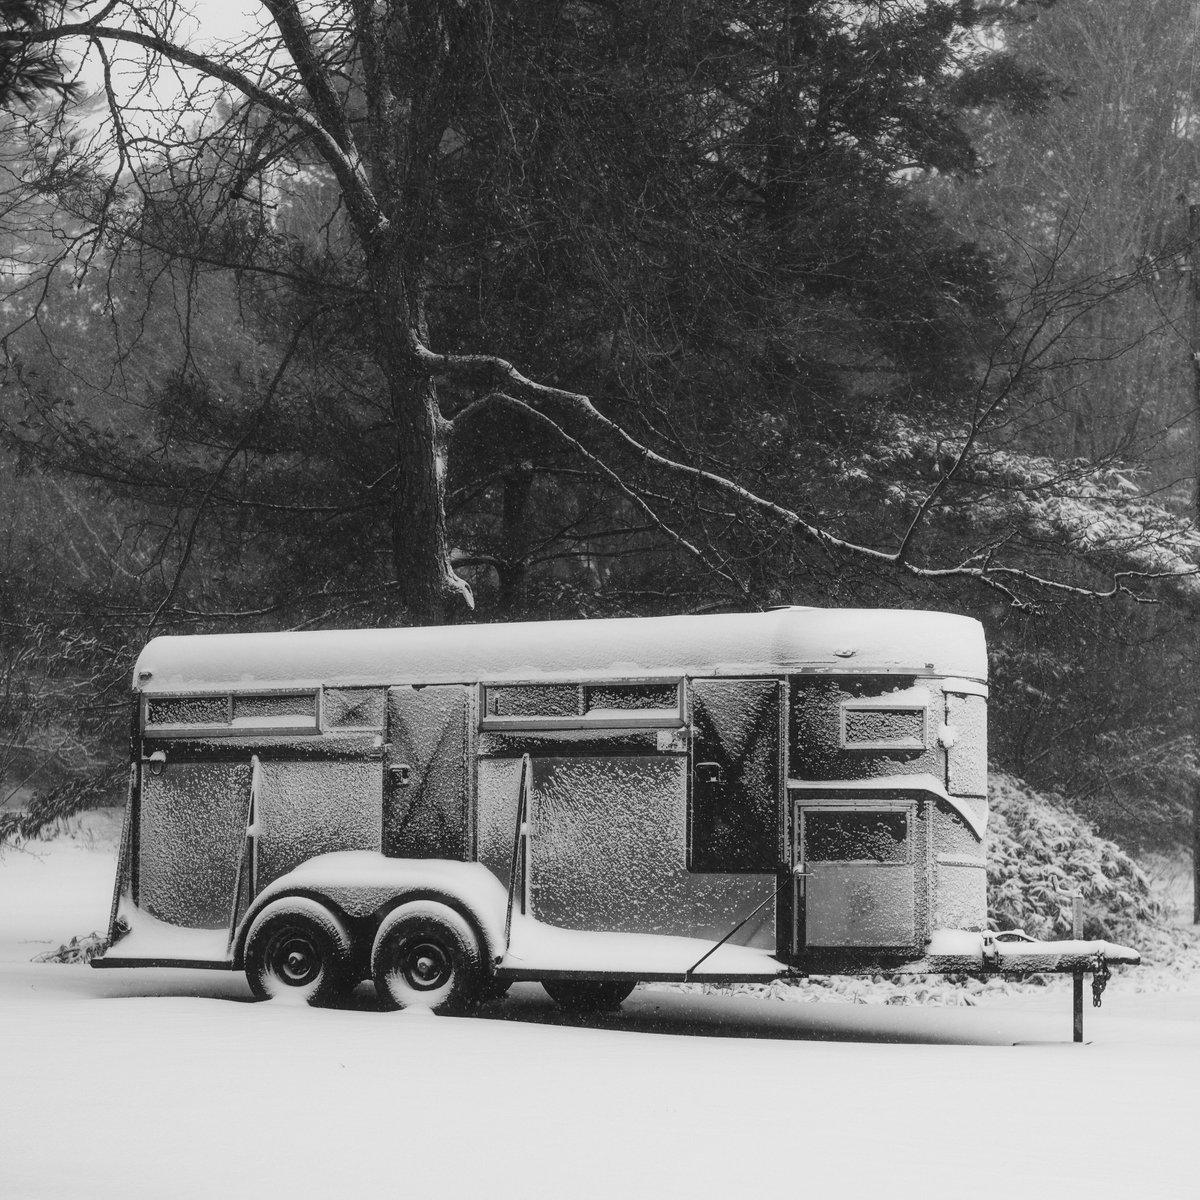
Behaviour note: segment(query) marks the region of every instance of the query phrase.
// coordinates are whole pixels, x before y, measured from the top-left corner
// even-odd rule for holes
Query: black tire
[[[512,980],[499,980],[492,978],[485,981],[482,988],[480,998],[481,1002],[487,1002],[498,1001],[506,997],[512,985]]]
[[[314,1006],[325,1006],[340,998],[349,990],[351,949],[350,937],[339,919],[320,903],[297,896],[277,901],[267,906],[255,920],[247,939],[245,953],[245,972],[252,991],[257,999],[282,999]]]
[[[541,981],[543,988],[560,1007],[573,1012],[590,1012],[614,1010],[620,1007],[636,987],[636,982],[621,980],[580,980],[558,979]]]
[[[414,901],[398,906],[382,921],[372,949],[371,971],[380,1003],[387,1009],[425,1008],[441,1014],[469,1011],[482,997],[486,986],[483,958],[476,935],[462,915],[445,905],[431,901]]]

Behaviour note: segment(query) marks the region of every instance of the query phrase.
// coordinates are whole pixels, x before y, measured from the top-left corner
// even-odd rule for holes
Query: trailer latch
[[[1021,942],[1031,943],[1036,941],[1022,929],[1000,931],[985,931],[982,936],[982,962],[985,967],[996,970],[1000,969],[1002,943],[1008,942],[1012,943]]]

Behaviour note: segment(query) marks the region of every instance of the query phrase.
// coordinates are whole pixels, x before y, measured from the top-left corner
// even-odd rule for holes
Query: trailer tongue
[[[1054,941],[1038,941],[1018,930],[983,936],[983,961],[985,968],[995,972],[1024,974],[1041,973],[1069,973],[1098,970],[1107,963],[1140,964],[1140,954],[1132,949],[1102,940],[1073,939]]]
[[[1026,977],[1037,974],[1071,974],[1073,978],[1073,1041],[1083,1041],[1083,981],[1086,974],[1092,974],[1093,1007],[1100,1007],[1104,990],[1111,975],[1110,964],[1138,965],[1142,958],[1136,950],[1103,940],[1070,939],[1051,941],[1034,939],[1021,930],[976,934],[942,929],[935,932],[928,948],[925,968],[931,972]],[[1077,900],[1075,922],[1077,931],[1081,921],[1080,904]],[[921,970],[919,964],[905,970]]]
[[[1034,939],[1022,930],[977,933],[955,930],[938,930],[933,933],[925,959],[901,970],[950,973],[1027,975],[1045,973],[1070,973],[1095,970],[1099,962],[1136,965],[1142,960],[1136,950],[1103,940],[1074,939],[1047,941]]]
[[[1140,964],[1140,954],[1132,949],[1105,941],[1074,939],[1050,942],[1038,941],[1018,930],[990,936],[985,940],[984,958],[993,970],[1001,973],[1026,975],[1040,972],[1071,973],[1073,977],[1073,1041],[1083,1042],[1083,980],[1086,972],[1092,972],[1093,1007],[1100,1007],[1104,990],[1110,977],[1109,963]]]

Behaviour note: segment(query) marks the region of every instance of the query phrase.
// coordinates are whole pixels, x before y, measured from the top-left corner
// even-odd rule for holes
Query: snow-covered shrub
[[[128,774],[127,764],[117,764],[77,778],[73,778],[45,791],[35,792],[24,809],[0,811],[0,847],[9,842],[22,842],[42,838],[51,838],[61,832],[63,822],[88,809],[109,806],[119,799],[123,805],[122,788]]]
[[[42,963],[47,962],[69,964],[85,964],[102,954],[108,948],[108,940],[96,932],[86,935],[72,937],[69,942],[62,945],[56,950],[37,955],[32,961]]]
[[[1038,939],[1071,937],[1074,895],[1083,895],[1084,936],[1138,942],[1138,935],[1163,922],[1162,906],[1152,896],[1150,881],[1141,868],[1114,843],[1098,836],[1087,822],[1071,811],[1063,798],[1041,795],[1008,774],[992,771],[990,786],[990,814],[987,845],[989,925],[998,930],[1021,928]]]

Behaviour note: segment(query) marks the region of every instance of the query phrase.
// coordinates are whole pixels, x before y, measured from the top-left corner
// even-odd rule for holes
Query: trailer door
[[[403,686],[388,689],[388,727],[385,754],[383,840],[385,854],[395,857],[465,859],[470,858],[467,752],[467,725],[470,689],[463,685],[419,687]]]
[[[691,787],[689,801],[689,866],[692,871],[730,873],[773,873],[782,861],[780,805],[783,786],[781,719],[782,682],[770,679],[713,679],[693,681],[692,695]]]
[[[171,924],[191,928],[228,928],[246,829],[252,773],[248,755],[240,758],[223,757],[214,752],[205,758],[169,743],[154,743],[164,756],[149,769],[142,766],[137,844],[138,848],[135,900],[148,914]]]
[[[797,868],[796,887],[797,949],[874,948],[908,948],[916,941],[914,842],[914,806],[903,799],[840,802],[812,797],[796,803],[793,823],[794,837],[793,858]]]

